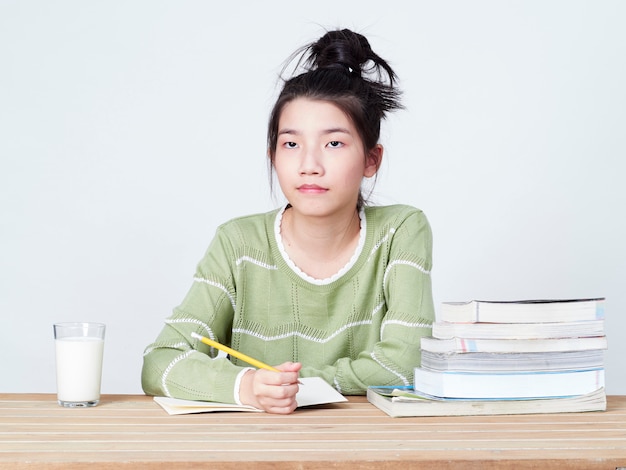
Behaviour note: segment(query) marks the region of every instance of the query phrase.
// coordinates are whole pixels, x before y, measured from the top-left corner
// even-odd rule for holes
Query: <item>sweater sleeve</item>
[[[319,369],[303,367],[302,376],[320,375],[344,394],[364,394],[369,385],[413,385],[414,368],[420,365],[421,358],[420,347],[421,337],[430,335],[435,315],[433,302],[430,272],[432,267],[432,233],[426,217],[421,211],[414,210],[395,230],[389,241],[387,261],[379,266],[384,270],[383,283],[384,299],[386,310],[380,324],[379,341],[375,342],[371,349],[357,352],[353,359],[346,357],[338,359],[335,363]]]
[[[155,342],[145,349],[142,373],[142,385],[144,392],[150,395],[172,396],[177,398],[235,403],[234,389],[238,375],[244,369],[233,364],[226,358],[218,357],[216,350],[191,337],[192,331],[224,344],[230,344],[235,301],[235,288],[233,279],[233,251],[227,235],[220,228],[205,255],[198,265],[192,285],[181,305],[174,309],[172,316],[165,320],[165,325]]]

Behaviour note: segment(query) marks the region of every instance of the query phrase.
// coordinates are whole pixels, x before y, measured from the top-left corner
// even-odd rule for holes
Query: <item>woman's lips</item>
[[[304,193],[315,194],[323,193],[327,191],[327,188],[324,188],[314,184],[303,184],[297,188],[300,192]]]

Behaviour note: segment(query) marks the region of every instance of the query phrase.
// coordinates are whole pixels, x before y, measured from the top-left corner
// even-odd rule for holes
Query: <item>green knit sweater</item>
[[[234,358],[215,358],[218,352],[189,336],[194,331],[271,365],[291,361],[303,363],[300,376],[321,376],[343,394],[364,394],[368,385],[407,385],[413,383],[413,369],[420,364],[420,337],[430,335],[434,314],[430,276],[432,252],[432,233],[423,212],[408,206],[396,205],[382,207],[367,207],[361,213],[361,232],[359,246],[349,264],[332,278],[320,280],[310,278],[295,266],[284,251],[280,235],[280,221],[284,210],[238,218],[220,226],[205,255],[198,265],[193,284],[183,302],[165,322],[165,326],[155,342],[146,348],[142,376],[143,389],[147,394],[233,403],[237,396],[235,390],[241,373],[247,365]]]

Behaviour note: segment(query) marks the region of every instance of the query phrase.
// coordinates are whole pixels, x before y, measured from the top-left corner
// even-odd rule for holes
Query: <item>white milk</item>
[[[100,338],[90,337],[69,337],[55,340],[56,350],[57,396],[59,401],[72,402],[98,401],[100,397],[101,376],[104,340]]]

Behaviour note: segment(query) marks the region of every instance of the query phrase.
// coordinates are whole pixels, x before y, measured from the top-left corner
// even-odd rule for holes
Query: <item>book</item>
[[[235,411],[246,412],[263,412],[259,409],[248,405],[242,405],[214,402],[186,400],[168,397],[161,397],[155,396],[154,401],[162,407],[168,414],[172,415],[213,412]],[[343,402],[348,399],[338,392],[330,385],[320,377],[308,377],[299,379],[301,383],[296,398],[299,408],[307,406]]]
[[[595,336],[594,337],[566,338],[534,339],[472,339],[455,337],[446,339],[427,337],[421,338],[421,350],[439,353],[459,353],[482,352],[500,353],[519,352],[544,352],[575,351],[601,349],[607,349],[607,336]]]
[[[475,300],[467,302],[443,302],[440,311],[440,321],[457,322],[534,323],[597,320],[604,318],[604,298],[591,298],[589,299],[539,300],[505,301],[483,301]]]
[[[555,352],[522,352],[496,353],[484,352],[462,353],[439,353],[423,350],[421,354],[421,366],[426,369],[444,371],[474,372],[545,371],[574,370],[594,368],[601,368],[604,364],[604,352],[601,348],[592,350]]]
[[[588,321],[541,323],[456,323],[441,321],[434,322],[432,326],[432,337],[443,339],[456,337],[478,339],[527,339],[572,338],[595,336],[601,336],[605,335],[604,320],[590,320]]]
[[[434,371],[419,367],[414,370],[414,389],[431,396],[450,398],[465,398],[476,399],[480,398],[501,399],[543,398],[569,396],[587,394],[604,387],[604,368],[583,369],[574,371],[483,372]]]
[[[190,414],[195,413],[218,412],[240,411],[249,412],[261,412],[263,411],[252,406],[215,402],[199,401],[180,399],[169,397],[155,396],[154,401],[159,405],[170,415]]]
[[[582,412],[602,411],[606,410],[606,395],[604,389],[600,388],[587,394],[555,398],[550,398],[519,400],[469,400],[428,398],[423,396],[415,396],[412,387],[395,388],[391,387],[370,387],[367,391],[367,397],[368,401],[391,417],[413,417],[456,416],[553,413]]]

